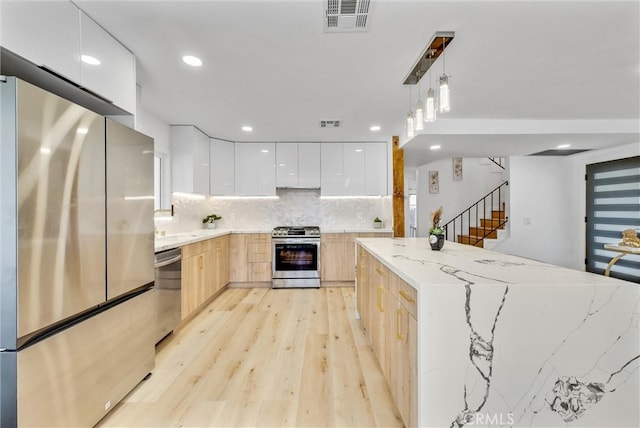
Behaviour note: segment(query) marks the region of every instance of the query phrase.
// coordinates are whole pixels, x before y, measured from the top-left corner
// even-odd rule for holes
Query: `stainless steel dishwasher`
[[[155,290],[157,309],[157,320],[156,343],[160,342],[163,338],[170,334],[181,319],[181,249],[177,248],[156,253],[155,256]]]

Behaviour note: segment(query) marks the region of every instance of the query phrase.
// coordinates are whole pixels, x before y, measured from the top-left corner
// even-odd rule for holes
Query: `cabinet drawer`
[[[208,250],[208,241],[203,241],[190,244],[182,247],[182,258],[188,258],[200,254]]]
[[[245,238],[247,244],[260,243],[265,243],[268,245],[272,244],[271,243],[271,236],[268,234],[247,234]]]
[[[251,282],[264,281],[271,281],[272,277],[272,268],[271,263],[251,263],[249,270],[249,276],[248,280]]]
[[[397,282],[397,291],[396,298],[405,309],[417,320],[417,290],[406,282],[395,275],[392,275],[398,278],[392,282]]]
[[[338,233],[327,233],[325,234],[321,234],[321,243],[340,243],[344,242],[344,234]]]
[[[260,262],[271,262],[271,246],[265,243],[251,243],[247,245],[247,259],[249,263]]]

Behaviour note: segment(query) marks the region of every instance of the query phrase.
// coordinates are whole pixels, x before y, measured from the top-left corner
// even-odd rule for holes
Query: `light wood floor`
[[[160,344],[152,377],[143,382],[100,422],[99,427],[256,427],[260,426],[339,427],[402,427],[379,366],[355,316],[354,287],[312,289],[228,289],[179,332]]]

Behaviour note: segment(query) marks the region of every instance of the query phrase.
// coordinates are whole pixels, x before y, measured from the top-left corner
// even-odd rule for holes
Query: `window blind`
[[[587,165],[586,226],[586,270],[594,273],[603,274],[610,260],[621,253],[604,250],[604,244],[618,244],[622,238],[622,231],[626,229],[634,229],[640,236],[640,156],[607,162]],[[609,276],[640,283],[640,256],[628,254],[620,259],[611,269]]]

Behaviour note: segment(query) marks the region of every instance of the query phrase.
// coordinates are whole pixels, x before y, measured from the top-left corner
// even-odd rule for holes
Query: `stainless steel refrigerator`
[[[154,367],[155,308],[150,290],[153,284],[153,140],[124,126],[14,77],[1,77],[0,82],[0,358],[0,426],[92,426],[144,378]]]

